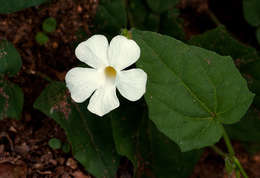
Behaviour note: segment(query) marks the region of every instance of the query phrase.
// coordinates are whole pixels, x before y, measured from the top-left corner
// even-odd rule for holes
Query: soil
[[[49,78],[63,81],[65,74],[71,67],[76,65],[77,61],[74,54],[74,45],[78,39],[78,30],[81,29],[89,36],[91,35],[92,21],[98,4],[97,0],[55,0],[51,3],[31,8],[9,15],[0,15],[0,39],[6,39],[13,43],[21,55],[23,62],[23,67],[16,77],[10,79],[22,88],[25,96],[25,102],[22,117],[19,121],[6,119],[0,122],[0,178],[37,178],[41,177],[52,178],[58,177],[65,178],[75,177],[76,178],[92,178],[84,169],[73,157],[71,153],[65,153],[59,150],[54,150],[49,147],[48,142],[51,138],[58,137],[61,141],[66,142],[66,137],[64,132],[54,121],[32,107],[35,100],[40,94],[48,82]],[[242,11],[242,0],[209,0],[182,0],[180,6],[182,9],[182,16],[185,20],[185,27],[186,31],[189,36],[201,33],[216,26],[210,19],[204,9],[210,8],[224,25],[239,39],[258,48],[254,35],[254,29],[247,24],[243,18]],[[211,150],[207,148],[195,168],[191,178],[219,178],[228,177],[224,169],[224,162],[222,158]],[[250,156],[239,142],[234,142],[236,152],[239,159],[251,178],[260,178],[260,152]],[[42,31],[42,23],[44,19],[50,17],[54,17],[58,23],[57,30],[53,33],[49,34],[50,41],[41,47],[35,40],[36,33]],[[120,166],[121,172],[118,177],[130,177],[127,168],[131,166],[128,161],[123,160]],[[224,145],[221,141],[218,146],[222,147]]]

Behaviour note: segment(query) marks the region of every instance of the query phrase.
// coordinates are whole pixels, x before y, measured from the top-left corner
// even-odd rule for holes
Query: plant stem
[[[235,156],[235,152],[233,148],[230,140],[228,135],[227,134],[227,133],[224,128],[223,126],[223,137],[226,144],[228,150],[231,157]]]
[[[227,133],[224,128],[223,126],[223,137],[226,144],[227,148],[228,149],[230,158],[232,159],[241,173],[244,177],[244,178],[248,178],[248,177],[245,171],[237,158],[236,158],[234,149],[233,148],[229,137]]]
[[[234,162],[237,166],[239,169],[241,173],[244,177],[244,178],[248,178],[248,177],[245,171],[237,158],[234,156],[233,158]]]
[[[236,178],[241,178],[240,173],[240,171],[238,170],[235,171],[236,175]]]
[[[220,155],[225,159],[228,155],[221,150],[221,149],[214,145],[213,145],[211,146],[210,146],[216,153]]]
[[[221,24],[221,23],[215,15],[209,8],[207,11],[207,12],[213,22],[218,26],[222,25]]]

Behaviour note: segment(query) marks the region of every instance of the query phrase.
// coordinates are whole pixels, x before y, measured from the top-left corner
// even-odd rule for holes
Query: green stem
[[[209,8],[207,11],[207,12],[213,22],[218,26],[222,25],[221,24],[221,23],[215,15]]]
[[[232,146],[231,142],[227,133],[224,128],[223,126],[223,137],[227,147],[229,153],[231,157],[235,156],[235,152]]]
[[[248,178],[247,174],[246,173],[238,159],[234,156],[233,159],[234,162],[239,169],[239,170],[244,177],[244,178]]]
[[[210,146],[216,153],[220,155],[225,159],[228,155],[221,150],[221,149],[214,145],[213,145],[211,146]]]
[[[227,133],[224,128],[223,126],[223,137],[226,144],[227,148],[228,149],[230,158],[232,159],[241,173],[244,177],[244,178],[248,178],[248,177],[245,171],[237,158],[236,158],[234,149],[233,148],[229,137]]]
[[[236,178],[241,178],[240,173],[240,171],[238,170],[235,171],[236,175]]]

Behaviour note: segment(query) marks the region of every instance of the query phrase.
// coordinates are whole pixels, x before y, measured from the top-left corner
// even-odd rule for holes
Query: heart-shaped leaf
[[[187,45],[170,37],[151,32],[141,31],[133,29],[132,34],[133,39],[137,42],[141,49],[141,56],[137,64],[141,68],[148,73],[147,91],[145,96],[149,109],[149,117],[154,122],[158,129],[179,145],[182,151],[186,151],[215,144],[221,138],[222,134],[223,124],[231,124],[239,121],[246,112],[252,101],[254,96],[248,89],[246,82],[234,65],[232,58],[221,56],[213,52],[197,47]]]
[[[60,82],[55,82],[50,84],[49,84],[36,101],[34,105],[35,108],[40,110],[48,116],[54,119],[65,131],[67,135],[68,139],[71,144],[73,154],[75,157],[85,168],[88,171],[98,178],[102,178],[105,177],[110,178],[114,178],[116,173],[119,162],[119,157],[116,152],[113,140],[112,132],[110,124],[110,120],[105,118],[102,119],[88,112],[87,108],[85,104],[77,104],[70,100],[70,96],[66,92],[66,88],[64,83]]]

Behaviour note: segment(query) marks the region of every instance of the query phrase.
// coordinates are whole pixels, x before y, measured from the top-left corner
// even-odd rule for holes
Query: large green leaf
[[[12,76],[19,72],[19,71],[21,67],[22,63],[20,55],[13,45],[10,43],[4,40],[5,41],[0,41],[0,74],[6,74],[10,76]]]
[[[23,106],[24,98],[22,90],[16,85],[8,81],[2,81],[1,79],[0,84],[0,120],[6,118],[12,118],[19,119],[21,116],[21,114]]]
[[[253,26],[259,26],[260,24],[260,1],[258,0],[243,0],[243,6],[244,16],[248,23]]]
[[[180,0],[146,0],[148,5],[153,11],[157,13],[161,13],[170,9],[174,7]]]
[[[100,0],[99,5],[97,9],[96,15],[94,21],[96,24],[96,28],[99,33],[101,32],[106,34],[114,36],[114,35],[118,34],[121,28],[126,28],[127,23],[127,19],[126,10],[124,5],[124,1],[120,0]]]
[[[48,0],[0,0],[0,5],[1,3],[0,10],[0,14],[3,13],[3,14],[7,13],[11,13],[22,10],[23,9],[30,7],[39,5],[45,2],[50,1]]]
[[[187,45],[170,37],[151,32],[140,31],[133,29],[132,32],[133,39],[138,43],[141,49],[141,56],[137,64],[141,68],[148,73],[148,79],[147,90],[145,97],[149,107],[149,117],[156,125],[158,129],[179,145],[182,151],[186,151],[215,144],[221,138],[222,134],[223,124],[231,124],[239,121],[246,112],[252,101],[254,95],[248,90],[246,82],[234,65],[232,58],[221,56],[213,52],[197,47]]]
[[[247,77],[248,82],[251,90],[253,92],[257,95],[254,99],[254,103],[256,104],[260,103],[258,92],[260,95],[260,83],[256,80],[260,80],[260,75],[259,71],[260,63],[260,59],[257,50],[251,47],[244,44],[237,40],[230,34],[228,32],[224,26],[220,26],[215,29],[210,30],[200,35],[195,36],[188,42],[191,44],[211,50],[212,50],[222,55],[228,55],[232,57],[240,67],[240,71],[247,74],[250,74],[251,77]]]
[[[84,104],[77,104],[71,101],[70,96],[67,95],[65,84],[61,82],[54,82],[47,86],[40,96],[36,101],[34,105],[35,108],[40,110],[48,116],[54,119],[65,131],[67,135],[68,139],[71,144],[73,154],[75,157],[85,168],[88,171],[98,178],[114,178],[118,167],[119,157],[116,152],[113,140],[112,132],[109,119],[105,118],[101,119],[87,111],[87,106]]]
[[[201,154],[201,150],[182,153],[176,144],[174,143],[161,133],[158,130],[148,118],[146,109],[143,100],[137,103],[123,102],[118,109],[110,114],[113,131],[113,134],[117,150],[121,155],[125,156],[131,160],[135,167],[135,177],[150,177],[163,178],[167,177],[172,178],[184,178],[189,177],[193,169]]]

